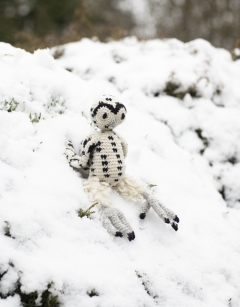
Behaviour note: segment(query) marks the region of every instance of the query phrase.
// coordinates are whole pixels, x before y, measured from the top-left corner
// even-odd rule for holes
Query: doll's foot
[[[131,241],[135,239],[135,235],[130,225],[123,214],[123,213],[118,210],[118,209],[106,207],[101,208],[102,215],[102,219],[103,225],[106,229],[108,232],[117,237],[123,237],[123,236],[127,237],[129,241]]]
[[[115,234],[116,237],[122,237],[123,236],[122,233],[123,232],[117,231]]]
[[[130,233],[128,233],[128,240],[131,241],[135,239],[135,233],[133,231]]]
[[[145,219],[146,215],[146,213],[142,213],[139,215],[140,219]]]
[[[170,224],[171,224],[172,228],[176,231],[178,230],[178,224],[180,221],[177,215],[169,209],[162,205],[155,197],[150,194],[146,193],[143,193],[143,196],[146,200],[149,206],[151,206],[158,215],[165,223]],[[144,213],[140,213],[140,218],[145,218]]]

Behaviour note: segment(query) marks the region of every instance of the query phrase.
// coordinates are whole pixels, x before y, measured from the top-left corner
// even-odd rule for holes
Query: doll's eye
[[[121,120],[124,120],[125,116],[124,112],[121,116]]]
[[[108,115],[106,114],[108,113],[104,113],[102,117],[104,119],[106,119]]]

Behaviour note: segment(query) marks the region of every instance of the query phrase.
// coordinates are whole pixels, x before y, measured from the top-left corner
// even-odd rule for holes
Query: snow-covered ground
[[[222,49],[214,49],[207,41],[198,40],[185,44],[175,40],[156,40],[139,42],[132,37],[120,42],[110,42],[106,44],[85,39],[80,42],[62,46],[62,56],[55,61],[52,56],[57,50],[38,50],[33,55],[4,43],[0,44],[0,275],[0,307],[21,307],[19,293],[32,294],[37,291],[37,303],[41,304],[41,295],[47,291],[64,307],[86,306],[91,307],[145,307],[160,306],[209,307],[240,306],[240,145],[240,60],[233,62],[229,53]],[[66,139],[71,139],[76,149],[80,142],[92,129],[88,114],[91,104],[104,93],[115,94],[128,109],[126,121],[116,129],[128,142],[127,172],[150,184],[155,184],[155,195],[167,206],[174,210],[180,218],[179,232],[175,232],[150,210],[145,220],[139,220],[139,206],[126,201],[113,192],[111,198],[113,206],[124,212],[135,232],[136,238],[132,243],[123,238],[112,238],[102,226],[98,212],[87,218],[79,218],[77,212],[79,208],[87,209],[90,204],[84,192],[79,174],[70,168],[63,153]]]

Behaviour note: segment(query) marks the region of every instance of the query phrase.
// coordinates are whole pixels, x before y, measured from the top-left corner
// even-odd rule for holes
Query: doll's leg
[[[103,225],[109,233],[113,235],[118,237],[122,237],[123,235],[128,237],[129,241],[134,240],[135,235],[130,225],[123,214],[117,209],[109,207],[110,203],[109,201],[109,197],[111,190],[109,184],[105,182],[101,182],[97,177],[89,177],[89,179],[84,182],[84,189],[93,203],[98,203],[98,207],[100,208],[100,212],[102,217],[102,221]]]
[[[125,198],[129,200],[135,201],[141,201],[145,200],[141,208],[140,219],[144,219],[150,207],[157,213],[160,218],[164,220],[165,223],[170,223],[174,230],[178,231],[178,225],[179,219],[176,214],[161,204],[150,192],[146,185],[140,181],[132,177],[125,175],[124,177],[114,189],[121,195]]]

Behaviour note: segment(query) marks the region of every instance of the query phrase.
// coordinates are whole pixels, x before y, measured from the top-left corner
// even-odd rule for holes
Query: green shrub
[[[12,112],[16,110],[19,104],[20,103],[17,103],[14,99],[13,97],[10,101],[5,100],[1,107],[1,110],[4,110],[8,112]]]

